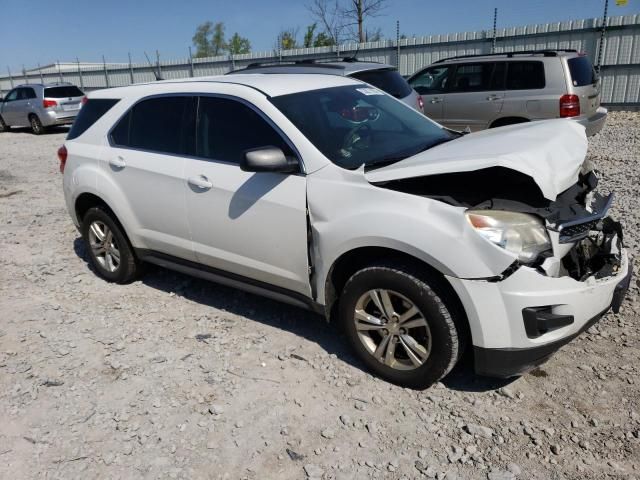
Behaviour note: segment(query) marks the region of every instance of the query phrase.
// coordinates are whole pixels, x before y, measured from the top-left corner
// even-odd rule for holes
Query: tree
[[[303,47],[305,48],[309,48],[313,46],[314,46],[314,35],[317,25],[318,24],[314,22],[312,25],[307,26],[307,29],[304,36],[303,43]]]
[[[328,35],[324,32],[320,32],[316,37],[314,40],[313,45],[315,47],[320,47],[331,46],[335,45],[335,43],[332,37]]]
[[[314,19],[324,27],[325,33],[331,36],[336,43],[346,40],[355,40],[361,42],[367,41],[367,31],[364,25],[368,19],[381,15],[386,5],[387,0],[313,0],[307,7]],[[382,38],[374,29],[371,36]]]
[[[250,41],[246,38],[240,36],[236,31],[231,38],[228,43],[228,50],[230,54],[243,54],[250,53],[251,47]]]
[[[224,36],[224,25],[221,21],[214,24],[210,21],[208,21],[196,27],[196,32],[192,38],[192,42],[196,48],[196,57],[202,57],[215,56],[223,54],[227,48]]]
[[[364,23],[367,18],[371,18],[380,16],[386,5],[386,0],[348,0],[348,6],[343,9],[342,13],[348,26],[357,26],[357,39],[359,42],[372,41],[367,39],[367,33],[364,27]]]
[[[292,28],[284,29],[279,33],[278,38],[276,42],[276,49],[280,49],[285,50],[291,49],[298,48],[297,38],[298,32],[298,27]]]

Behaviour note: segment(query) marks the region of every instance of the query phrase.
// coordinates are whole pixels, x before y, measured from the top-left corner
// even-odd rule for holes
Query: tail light
[[[58,150],[57,153],[60,164],[60,172],[63,173],[65,168],[68,153],[66,148],[63,144]]]
[[[565,94],[560,98],[559,107],[560,117],[563,118],[579,116],[580,114],[580,105],[579,96],[572,94]]]
[[[420,110],[420,111],[424,112],[424,103],[423,99],[421,95],[418,95],[417,102],[418,106]]]
[[[45,99],[44,101],[43,99],[43,107],[45,108],[49,108],[54,107],[58,105],[56,101],[54,100],[49,100]]]
[[[84,96],[81,101],[81,104],[84,105],[88,102],[88,97],[86,96]]]

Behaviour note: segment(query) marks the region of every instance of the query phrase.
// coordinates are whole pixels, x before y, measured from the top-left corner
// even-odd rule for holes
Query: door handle
[[[193,177],[189,177],[187,181],[191,185],[203,190],[208,190],[212,188],[213,184],[209,181],[207,177],[203,175]]]
[[[122,169],[126,166],[126,162],[124,160],[121,156],[117,156],[119,157],[112,158],[109,160],[109,164],[114,167],[118,169]]]
[[[491,95],[486,98],[489,101],[493,101],[501,99],[503,97],[496,95]]]
[[[430,103],[433,104],[441,103],[442,102],[442,98],[436,97],[431,99],[430,98]]]

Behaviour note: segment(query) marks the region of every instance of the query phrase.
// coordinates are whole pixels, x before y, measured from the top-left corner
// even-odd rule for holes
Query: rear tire
[[[33,134],[37,135],[41,135],[45,130],[38,116],[34,114],[31,114],[29,118],[30,122],[31,129]]]
[[[99,276],[110,282],[125,284],[134,280],[139,272],[139,264],[133,253],[133,249],[118,221],[110,213],[101,207],[93,207],[86,212],[82,221],[81,232],[91,263]]]
[[[5,123],[4,119],[0,116],[0,131],[6,132],[9,131],[10,127]]]
[[[449,373],[461,356],[465,345],[466,332],[456,318],[457,312],[451,301],[446,303],[446,289],[442,288],[439,278],[405,264],[393,262],[384,262],[363,269],[355,273],[347,282],[339,299],[338,318],[357,356],[376,374],[386,380],[401,386],[419,389],[428,388]]]

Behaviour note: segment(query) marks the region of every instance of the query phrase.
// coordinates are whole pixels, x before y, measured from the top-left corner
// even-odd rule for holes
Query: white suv
[[[611,307],[618,309],[630,280],[631,269],[622,242],[621,226],[606,216],[612,197],[595,193],[596,176],[584,163],[587,143],[583,126],[567,120],[553,120],[464,135],[445,129],[382,91],[353,79],[328,75],[252,74],[153,83],[92,92],[59,152],[67,209],[80,230],[97,273],[108,281],[123,283],[133,280],[141,262],[149,262],[309,308],[341,324],[356,353],[371,370],[392,382],[416,388],[428,387],[448,373],[471,342],[477,373],[511,377],[532,368],[591,325]]]

